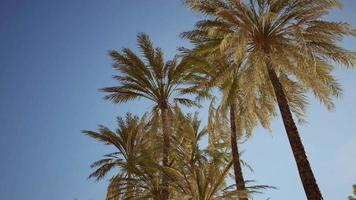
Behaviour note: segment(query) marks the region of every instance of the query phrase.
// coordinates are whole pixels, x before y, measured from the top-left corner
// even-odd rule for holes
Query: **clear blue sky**
[[[139,114],[150,108],[148,104],[136,102],[119,106],[103,101],[99,88],[112,85],[111,76],[113,72],[110,65],[111,61],[107,55],[107,50],[125,47],[135,47],[136,33],[144,31],[151,35],[155,43],[163,48],[168,59],[174,54],[177,46],[187,44],[177,37],[180,32],[191,28],[198,17],[182,6],[178,0],[8,0],[0,0],[0,173],[0,199],[13,200],[72,200],[76,198],[80,200],[97,200],[104,199],[107,181],[97,183],[86,178],[90,172],[89,164],[112,150],[93,141],[79,133],[83,129],[96,129],[98,124],[103,124],[115,129],[115,117],[129,111]],[[337,70],[335,74],[344,87],[344,96],[337,101],[337,111],[328,113],[318,102],[313,100],[308,111],[308,124],[300,126],[300,131],[319,185],[327,200],[344,200],[351,192],[351,185],[356,182],[356,89],[356,71],[348,70]],[[283,200],[281,199],[300,200],[305,198],[292,155],[281,121],[278,119],[273,122],[273,134],[259,128],[252,139],[242,146],[245,150],[244,159],[255,167],[255,174],[246,172],[246,176],[261,183],[276,186],[279,190],[268,191],[260,199]],[[356,3],[351,0],[344,0],[344,9],[331,14],[330,19],[346,21],[356,26]],[[342,45],[356,51],[356,40],[348,38]],[[201,116],[206,120],[206,110],[202,110]]]

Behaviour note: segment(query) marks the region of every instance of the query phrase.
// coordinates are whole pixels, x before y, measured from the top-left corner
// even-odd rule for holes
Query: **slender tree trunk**
[[[282,86],[274,70],[270,61],[269,60],[266,64],[268,72],[269,77],[274,89],[275,94],[283,121],[287,134],[294,156],[302,183],[308,200],[322,200],[323,198],[316,181],[309,162],[302,142],[298,132],[297,128],[293,119],[287,99]]]
[[[235,180],[237,191],[241,192],[241,197],[238,198],[241,200],[248,200],[246,188],[241,165],[240,161],[240,157],[237,140],[238,140],[237,136],[236,117],[236,104],[234,101],[230,106],[230,114],[231,134],[231,144],[232,154],[233,164],[234,170]]]
[[[163,165],[164,167],[168,167],[169,165],[169,154],[170,142],[170,138],[168,114],[168,106],[166,102],[161,106],[162,128],[163,126]],[[164,188],[163,188],[162,192],[162,196],[163,200],[168,200],[169,198],[169,181],[167,176],[165,175],[163,175],[162,180],[162,184]]]

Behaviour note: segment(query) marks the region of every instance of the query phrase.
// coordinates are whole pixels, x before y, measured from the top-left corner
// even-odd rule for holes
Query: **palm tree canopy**
[[[198,117],[198,113],[185,115],[178,107],[175,108],[174,117],[174,134],[173,138],[175,161],[170,167],[164,168],[165,173],[168,174],[172,181],[171,185],[174,192],[172,199],[197,200],[211,200],[236,199],[241,193],[237,191],[235,185],[228,185],[228,177],[232,176],[231,171],[232,164],[229,145],[228,138],[229,125],[225,124],[224,118],[220,118],[220,110],[214,108],[213,104],[210,105],[209,118],[207,127],[200,127],[200,121]],[[260,193],[263,189],[274,188],[266,185],[248,186],[248,193],[252,195],[254,193]],[[208,147],[202,148],[199,144],[204,137],[208,137]]]
[[[248,77],[248,75],[244,70],[239,71],[242,67],[238,66],[236,70],[236,64],[230,63],[226,57],[222,55],[212,58],[209,53],[205,52],[204,55],[197,55],[197,49],[190,50],[184,49],[183,54],[190,63],[192,73],[194,73],[194,79],[191,79],[189,83],[190,86],[184,90],[190,93],[195,93],[198,95],[198,99],[204,97],[210,97],[212,88],[218,88],[222,95],[220,106],[221,111],[226,114],[227,109],[233,104],[236,104],[236,111],[238,116],[237,120],[239,125],[239,134],[248,136],[251,135],[252,131],[259,123],[265,128],[269,128],[271,119],[275,114],[275,103],[274,96],[271,95],[269,85],[262,82],[258,79],[258,75]],[[297,93],[290,93],[290,96],[297,97]],[[303,95],[297,99],[302,101]],[[290,87],[293,85],[289,84],[287,85]],[[298,109],[304,109],[299,106]]]
[[[233,63],[237,63],[234,68],[239,67],[238,63],[243,63],[241,71],[248,73],[246,77],[258,78],[260,83],[269,83],[265,62],[270,60],[280,79],[285,79],[283,84],[288,91],[284,83],[288,82],[295,86],[301,86],[302,92],[311,91],[329,110],[334,108],[333,98],[341,94],[341,87],[331,73],[335,63],[340,63],[349,67],[355,66],[356,57],[354,53],[337,45],[344,36],[356,36],[356,31],[349,24],[341,22],[330,22],[323,19],[330,9],[340,7],[340,3],[335,0],[302,1],[290,0],[251,0],[244,3],[234,0],[209,0],[203,1],[185,0],[186,4],[195,11],[208,15],[207,19],[199,21],[195,26],[195,30],[182,33],[182,37],[187,38],[196,45],[194,50],[196,54],[204,55],[208,52],[213,57],[223,54]],[[303,109],[295,109],[296,113],[301,115]],[[289,101],[293,98],[289,95]]]
[[[110,175],[109,183],[106,200],[127,199],[143,199],[162,200],[162,195],[163,187],[160,175],[165,174],[169,177],[170,185],[171,199],[208,200],[235,199],[239,194],[234,185],[228,185],[228,177],[232,176],[231,171],[232,164],[228,139],[229,132],[228,124],[224,118],[220,118],[221,112],[211,104],[210,108],[208,124],[206,128],[202,127],[197,113],[184,115],[179,107],[175,106],[171,115],[172,127],[172,159],[169,167],[161,166],[157,159],[162,155],[161,149],[162,143],[160,131],[157,127],[161,121],[157,120],[158,116],[154,115],[149,121],[145,115],[141,118],[128,113],[125,118],[118,117],[118,128],[114,131],[104,126],[99,126],[99,131],[93,131],[85,130],[83,133],[103,144],[113,146],[115,151],[104,156],[104,158],[95,162],[90,166],[95,169],[89,177],[99,181]],[[272,187],[262,185],[248,187],[248,193],[252,194]],[[204,137],[208,137],[208,146],[203,148],[200,145]]]
[[[104,126],[99,126],[98,132],[86,130],[83,131],[83,133],[96,140],[107,145],[114,146],[116,151],[112,153],[105,155],[103,159],[98,160],[90,166],[96,170],[88,178],[94,178],[98,181],[101,180],[108,175],[117,172],[110,180],[107,195],[107,200],[113,200],[118,198],[129,199],[139,194],[143,196],[152,196],[160,194],[160,181],[157,175],[159,169],[155,169],[158,165],[153,158],[157,156],[157,145],[153,145],[155,141],[152,139],[151,124],[147,121],[146,116],[139,118],[128,113],[125,118],[118,117],[118,127],[116,131],[112,131],[108,128]]]
[[[184,98],[180,92],[184,87],[185,80],[189,77],[187,70],[187,66],[185,61],[178,58],[177,56],[171,60],[164,62],[164,56],[162,50],[154,47],[148,35],[144,33],[137,34],[137,42],[143,56],[143,60],[129,48],[124,48],[121,53],[114,50],[110,52],[110,55],[114,61],[113,67],[118,70],[120,74],[113,77],[115,79],[119,82],[119,86],[102,88],[103,92],[110,93],[104,98],[115,103],[121,103],[136,99],[143,98],[149,99],[155,103],[155,106],[166,106],[173,105],[173,103],[179,103],[188,106],[193,106],[198,104],[188,98]]]

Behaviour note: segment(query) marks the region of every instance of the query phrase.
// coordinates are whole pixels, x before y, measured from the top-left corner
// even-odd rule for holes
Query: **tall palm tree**
[[[233,153],[231,138],[232,133],[230,118],[226,114],[224,106],[230,106],[232,105],[222,103],[218,108],[215,108],[215,97],[211,102],[209,109],[209,115],[207,129],[207,133],[209,137],[209,141],[207,150],[207,154],[213,159],[218,159],[217,163],[220,163],[222,168],[231,164],[233,168],[236,162],[233,160],[237,158],[229,155]],[[236,112],[239,119],[235,121],[239,126],[237,127],[243,127],[245,133],[242,135],[242,128],[237,132],[240,138],[243,135],[249,136],[255,127],[258,120],[265,128],[269,128],[269,120],[263,116],[263,111],[257,116],[257,112],[249,112],[251,108],[247,108],[244,106],[239,106]],[[254,181],[245,180],[243,177],[244,185],[244,189],[239,188],[237,184],[234,185],[234,190],[229,186],[230,190],[224,190],[223,199],[243,199],[252,198],[252,195],[256,193],[262,193],[262,190],[271,189],[275,189],[275,187],[264,185],[254,185],[246,186]],[[253,171],[252,167],[240,158],[240,152],[238,152],[238,164],[241,168],[244,167],[248,168],[252,173]],[[236,182],[236,170],[233,169],[233,173]],[[219,161],[219,159],[225,159],[225,164]],[[263,110],[267,113],[271,111]],[[223,92],[224,96],[227,92]],[[264,106],[268,107],[268,103]]]
[[[183,97],[180,92],[185,86],[185,79],[189,75],[187,72],[187,66],[184,61],[180,61],[177,57],[167,62],[164,62],[163,51],[159,48],[154,48],[152,43],[148,35],[144,33],[140,33],[137,37],[137,42],[140,49],[143,54],[143,60],[130,49],[124,48],[121,53],[112,50],[110,54],[115,63],[113,67],[121,73],[113,77],[119,82],[119,86],[103,88],[103,92],[110,93],[104,98],[115,103],[121,103],[136,99],[144,98],[154,102],[154,111],[160,113],[163,136],[162,162],[164,167],[169,167],[170,135],[169,115],[172,104],[179,103],[188,106],[198,105],[195,102]],[[166,200],[169,198],[169,185],[167,176],[163,176],[162,181],[164,186],[163,195],[163,199]]]
[[[267,97],[261,89],[263,85],[259,87],[245,87],[248,86],[241,76],[244,73],[239,73],[240,67],[235,67],[235,63],[228,63],[226,58],[217,59],[213,60],[208,58],[210,54],[207,54],[205,49],[203,55],[194,50],[182,49],[186,58],[194,68],[192,69],[195,77],[190,82],[191,87],[185,90],[193,93],[195,92],[199,95],[209,93],[208,91],[216,85],[222,93],[221,110],[225,112],[229,109],[230,139],[231,154],[232,156],[234,173],[234,177],[237,189],[242,194],[245,192],[246,195],[239,195],[241,200],[247,199],[247,191],[240,161],[239,141],[244,135],[249,136],[257,125],[259,121],[265,128],[268,128],[271,116],[274,116],[274,103],[273,98]],[[257,97],[256,93],[262,94],[258,97]],[[257,86],[257,83],[253,85]]]
[[[304,87],[306,91],[311,91],[329,109],[333,109],[334,105],[331,97],[340,95],[341,89],[331,73],[333,68],[329,61],[341,63],[347,66],[353,66],[355,62],[355,54],[338,46],[338,42],[346,35],[356,36],[355,30],[347,24],[325,21],[322,17],[326,15],[330,9],[339,7],[340,3],[335,0],[300,1],[294,0],[251,0],[247,3],[233,0],[208,0],[204,1],[186,0],[187,5],[193,9],[209,16],[210,18],[197,23],[196,30],[185,33],[185,37],[204,44],[197,47],[202,49],[213,46],[223,53],[236,63],[244,63],[245,69],[250,68],[251,72],[256,71],[261,74],[260,80],[271,84],[281,114],[307,198],[315,200],[323,199],[316,181],[292,116],[291,101],[286,94],[288,89],[282,84],[282,79],[295,80]]]
[[[96,170],[88,178],[94,178],[98,181],[102,179],[115,170],[119,172],[110,180],[106,200],[125,199],[131,199],[144,193],[148,193],[152,194],[157,193],[152,189],[147,190],[147,188],[154,188],[152,182],[157,181],[157,179],[153,179],[150,177],[152,173],[149,169],[154,168],[157,164],[152,162],[155,150],[151,139],[152,135],[150,131],[150,124],[147,122],[146,117],[139,118],[130,114],[127,114],[125,119],[118,117],[118,128],[116,131],[112,131],[108,128],[104,126],[99,126],[99,132],[85,130],[82,132],[90,137],[105,144],[114,146],[117,151],[106,155],[100,160],[95,162],[90,166]],[[159,186],[155,190],[159,192],[160,188]],[[150,181],[145,181],[147,179]]]
[[[276,115],[274,107],[275,103],[274,96],[269,92],[271,88],[259,79],[260,74],[253,73],[241,63],[237,65],[228,61],[228,58],[215,50],[211,44],[219,40],[219,38],[209,39],[213,41],[206,45],[206,44],[196,40],[190,40],[198,46],[193,50],[181,49],[192,67],[192,73],[194,73],[194,78],[190,83],[191,87],[185,90],[191,92],[195,92],[199,95],[206,95],[211,88],[218,87],[222,94],[221,109],[223,111],[229,110],[230,137],[235,181],[239,191],[246,191],[245,181],[243,175],[240,161],[239,142],[243,136],[249,137],[252,133],[254,128],[259,124],[268,129],[270,124],[271,118]],[[289,79],[281,79],[287,89],[286,96],[291,100],[292,108],[297,114],[298,118],[303,122],[303,112],[306,103],[303,89],[300,85]],[[246,199],[247,197],[240,196],[240,199]],[[215,56],[208,56],[212,54]]]

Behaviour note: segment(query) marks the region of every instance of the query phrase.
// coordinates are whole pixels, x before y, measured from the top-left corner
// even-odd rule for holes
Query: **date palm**
[[[335,0],[300,1],[294,0],[251,0],[246,3],[234,0],[208,0],[204,1],[186,0],[187,5],[194,10],[209,15],[209,19],[198,22],[195,30],[184,33],[185,37],[198,42],[197,48],[201,50],[214,48],[222,53],[235,63],[244,63],[245,68],[254,73],[259,73],[261,81],[271,84],[285,127],[307,198],[314,200],[323,199],[305,152],[302,142],[292,116],[291,103],[286,94],[288,89],[283,83],[282,79],[296,80],[307,91],[311,91],[329,110],[334,108],[333,97],[340,95],[341,89],[332,75],[333,63],[340,63],[350,67],[355,65],[355,54],[339,46],[338,43],[343,37],[348,35],[355,36],[355,30],[346,23],[330,22],[323,19],[330,9],[339,7],[340,3]]]
[[[200,128],[200,121],[197,114],[193,115],[184,115],[178,107],[175,107],[172,113],[172,151],[175,152],[171,155],[172,160],[169,167],[163,167],[155,160],[160,153],[160,140],[155,140],[157,133],[157,120],[152,118],[148,121],[145,116],[140,118],[127,114],[126,119],[118,117],[118,127],[114,132],[104,126],[99,126],[99,131],[82,131],[87,135],[103,144],[113,146],[116,150],[115,152],[105,155],[103,159],[93,163],[92,166],[95,170],[89,177],[94,178],[98,181],[102,179],[110,174],[114,174],[110,181],[107,191],[107,200],[127,199],[141,199],[162,200],[163,196],[162,192],[163,188],[159,176],[164,173],[169,179],[170,183],[170,199],[176,199],[207,200],[236,199],[237,196],[245,195],[235,189],[233,185],[227,187],[227,180],[232,165],[231,158],[228,156],[229,148],[227,141],[228,131],[227,124],[221,118],[220,112],[211,106],[209,113],[209,120],[207,128]],[[247,188],[248,194],[259,193],[264,189],[271,188],[268,186],[262,185],[252,186]],[[199,144],[206,135],[209,141],[208,147],[202,149]]]
[[[247,192],[238,191],[234,185],[228,185],[227,177],[229,176],[231,167],[234,165],[229,154],[230,149],[227,140],[230,131],[227,124],[221,118],[221,112],[213,107],[213,102],[209,109],[209,118],[207,128],[200,128],[200,121],[197,113],[185,115],[181,112],[179,108],[175,109],[174,121],[175,123],[174,141],[176,154],[174,154],[177,161],[174,165],[166,169],[167,174],[172,178],[172,185],[177,193],[176,199],[197,200],[213,200],[232,199],[254,193],[271,187],[262,185],[249,187]],[[201,148],[199,143],[206,135],[208,138],[208,146],[205,148]]]
[[[224,189],[229,189],[226,184],[226,179],[228,176],[232,164],[226,155],[226,152],[221,152],[225,145],[221,143],[219,147],[218,146],[219,141],[211,142],[212,138],[208,135],[208,129],[200,127],[200,121],[196,112],[194,115],[189,114],[185,116],[177,106],[174,113],[174,135],[173,139],[175,147],[174,149],[175,153],[174,154],[176,162],[170,167],[165,169],[165,171],[172,180],[172,185],[175,189],[176,193],[176,197],[173,199],[196,200],[213,200],[223,199]],[[199,144],[199,143],[204,136],[209,136],[209,140],[210,142],[207,149],[202,149]],[[210,128],[209,130],[219,132],[219,130]],[[217,148],[209,148],[214,145]],[[225,199],[229,199],[227,194]],[[210,113],[208,118],[211,118]]]
[[[137,42],[140,49],[143,54],[143,60],[130,49],[124,48],[121,53],[116,51],[111,51],[110,54],[115,63],[113,67],[121,73],[113,77],[119,82],[119,86],[103,88],[103,92],[110,93],[104,98],[115,103],[121,103],[140,98],[148,99],[154,103],[153,110],[158,113],[161,117],[163,137],[162,162],[164,167],[169,167],[170,135],[170,127],[169,122],[171,106],[176,103],[179,103],[188,106],[196,105],[194,101],[182,97],[180,90],[184,87],[185,79],[189,75],[184,61],[180,61],[177,57],[167,62],[164,62],[163,53],[160,48],[154,48],[152,43],[149,38],[144,32],[137,35]],[[169,185],[167,177],[163,176],[162,181],[165,187],[163,191],[163,200],[169,199]]]
[[[221,109],[225,114],[227,109],[229,109],[230,139],[232,154],[235,182],[240,193],[246,190],[245,182],[240,161],[239,145],[239,141],[243,137],[249,137],[252,133],[254,128],[259,124],[268,129],[270,124],[271,118],[276,115],[274,107],[275,103],[274,96],[269,92],[271,88],[259,79],[259,74],[251,74],[249,68],[245,68],[242,64],[238,66],[233,63],[229,63],[227,58],[223,56],[217,59],[216,58],[219,52],[214,52],[214,50],[198,49],[204,45],[197,41],[192,41],[200,47],[191,50],[182,49],[185,56],[192,66],[194,77],[190,83],[191,87],[186,90],[200,94],[206,94],[208,90],[214,87],[218,87],[222,94]],[[292,109],[296,112],[299,119],[303,121],[303,111],[307,103],[304,96],[302,87],[298,84],[290,79],[285,78],[281,80],[288,89],[286,93],[288,98],[292,103]],[[240,199],[245,199],[248,197],[240,195]],[[209,54],[216,55],[211,59]],[[215,42],[219,39],[216,37]]]
[[[157,170],[153,170],[158,163],[151,162],[155,156],[154,154],[155,150],[151,138],[153,133],[150,130],[150,125],[144,117],[140,119],[128,113],[125,119],[118,117],[118,128],[116,131],[112,131],[108,128],[104,126],[99,126],[99,132],[85,130],[82,132],[94,139],[107,145],[114,146],[117,151],[106,155],[100,160],[95,162],[90,166],[96,170],[88,178],[94,178],[98,181],[117,170],[117,174],[110,180],[106,200],[127,199],[131,199],[142,195],[143,194],[157,195],[158,197],[161,188],[158,180],[152,177]]]

